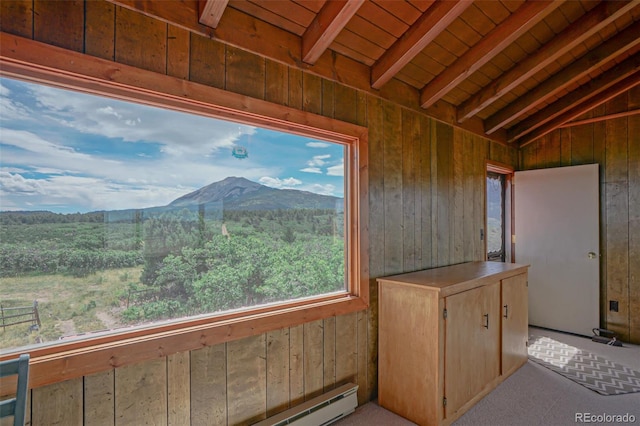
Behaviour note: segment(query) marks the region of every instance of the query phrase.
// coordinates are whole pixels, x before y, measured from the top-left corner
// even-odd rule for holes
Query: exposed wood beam
[[[423,13],[419,19],[384,53],[372,67],[371,74],[371,87],[378,89],[386,83],[430,43],[474,2],[470,0],[458,1],[439,0]]]
[[[519,141],[519,147],[521,148],[529,144],[539,138],[557,129],[567,122],[572,120],[623,93],[640,84],[640,71],[617,83],[598,95],[594,96],[590,99],[566,112],[530,134],[525,138]]]
[[[611,87],[637,73],[640,68],[640,53],[637,53],[605,73],[583,85],[574,91],[568,94],[552,104],[534,114],[508,131],[508,138],[510,142],[520,139],[524,136],[532,132],[536,129],[550,122],[556,123],[556,127],[577,117],[573,116],[557,124],[557,117],[561,116],[583,103],[586,99],[590,99],[606,91]]]
[[[554,95],[597,69],[626,51],[635,47],[640,44],[640,21],[636,21],[622,32],[609,39],[571,64],[560,72],[555,74],[513,102],[485,120],[486,132],[491,133],[504,127]]]
[[[462,104],[459,109],[458,121],[462,122],[472,116],[476,114],[555,61],[561,56],[599,31],[639,4],[640,0],[628,1],[602,2],[570,25],[547,43],[503,74]]]
[[[275,61],[333,81],[337,81],[344,85],[399,104],[403,106],[426,114],[435,119],[501,144],[506,144],[506,131],[502,130],[488,136],[484,131],[484,123],[476,117],[462,124],[456,122],[455,106],[442,100],[426,110],[419,107],[419,91],[405,83],[396,79],[391,81],[378,91],[372,88],[370,82],[370,67],[335,52],[331,55],[323,55],[313,66],[305,63],[301,59],[300,37],[250,16],[233,8],[227,8],[224,19],[215,30],[198,22],[197,0],[168,1],[138,0],[106,0],[112,3],[177,26],[186,30],[256,54]]]
[[[314,64],[322,54],[329,46],[359,9],[365,0],[334,0],[332,1],[327,1],[305,32],[302,37],[302,55],[303,61],[309,64]]]
[[[509,17],[485,36],[475,45],[459,58],[443,72],[437,76],[421,90],[420,102],[423,109],[429,107],[444,96],[461,82],[488,62],[532,27],[543,19],[563,2],[558,0],[552,1],[528,1],[521,6]]]
[[[199,16],[199,22],[204,25],[214,28],[218,28],[217,27],[227,6],[229,0],[198,0]]]
[[[618,118],[622,118],[626,117],[640,114],[640,109],[636,109],[632,110],[626,111],[623,112],[594,117],[581,120],[572,121],[565,123],[558,128],[572,127],[581,125],[594,123],[602,121],[610,120]]]

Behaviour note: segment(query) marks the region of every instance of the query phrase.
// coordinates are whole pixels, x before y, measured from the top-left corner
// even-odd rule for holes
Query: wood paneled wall
[[[531,169],[597,163],[600,169],[600,271],[601,326],[619,333],[623,340],[640,344],[640,114],[567,128],[556,131],[523,148],[520,155],[521,169]],[[640,87],[636,87],[591,112],[587,118],[633,110],[640,108]],[[609,310],[609,300],[618,300],[619,312]]]
[[[349,381],[359,384],[359,403],[375,398],[377,383],[377,277],[484,258],[484,244],[479,235],[484,226],[484,178],[487,159],[516,166],[517,151],[430,119],[418,110],[407,109],[374,96],[249,53],[112,4],[99,1],[1,1],[2,31],[103,58],[365,126],[369,129],[369,219],[371,306],[367,311],[322,320],[219,345],[180,353],[35,389],[31,392],[31,425],[58,424],[208,424],[245,424],[269,416]]]

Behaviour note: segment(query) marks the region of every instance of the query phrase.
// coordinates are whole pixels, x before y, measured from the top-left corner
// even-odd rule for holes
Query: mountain
[[[268,187],[241,177],[228,177],[221,181],[213,183],[180,197],[168,204],[169,207],[185,207],[203,204],[222,202],[225,210],[266,210],[289,209],[329,209],[342,208],[343,200],[337,197],[322,195],[304,191],[289,189],[277,189]]]
[[[196,204],[207,203],[222,201],[228,201],[235,198],[246,196],[251,193],[260,190],[263,185],[256,183],[240,177],[228,177],[221,181],[213,183],[178,198],[170,203],[169,206],[184,206]]]

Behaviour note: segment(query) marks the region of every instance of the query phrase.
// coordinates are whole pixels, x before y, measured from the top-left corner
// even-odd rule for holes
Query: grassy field
[[[12,326],[0,331],[0,351],[25,345],[58,340],[66,336],[73,336],[83,333],[115,328],[125,325],[121,322],[119,313],[125,308],[128,282],[139,282],[142,267],[105,270],[82,278],[60,275],[45,275],[5,278],[0,278],[0,302],[4,307],[31,306],[35,300],[38,304],[41,326],[38,330],[30,330],[30,324],[21,324]]]

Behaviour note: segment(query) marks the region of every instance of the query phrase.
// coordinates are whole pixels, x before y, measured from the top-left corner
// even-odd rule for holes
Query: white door
[[[517,263],[529,264],[529,324],[537,326],[584,335],[592,335],[592,329],[599,326],[599,201],[598,164],[515,172],[515,255]]]

